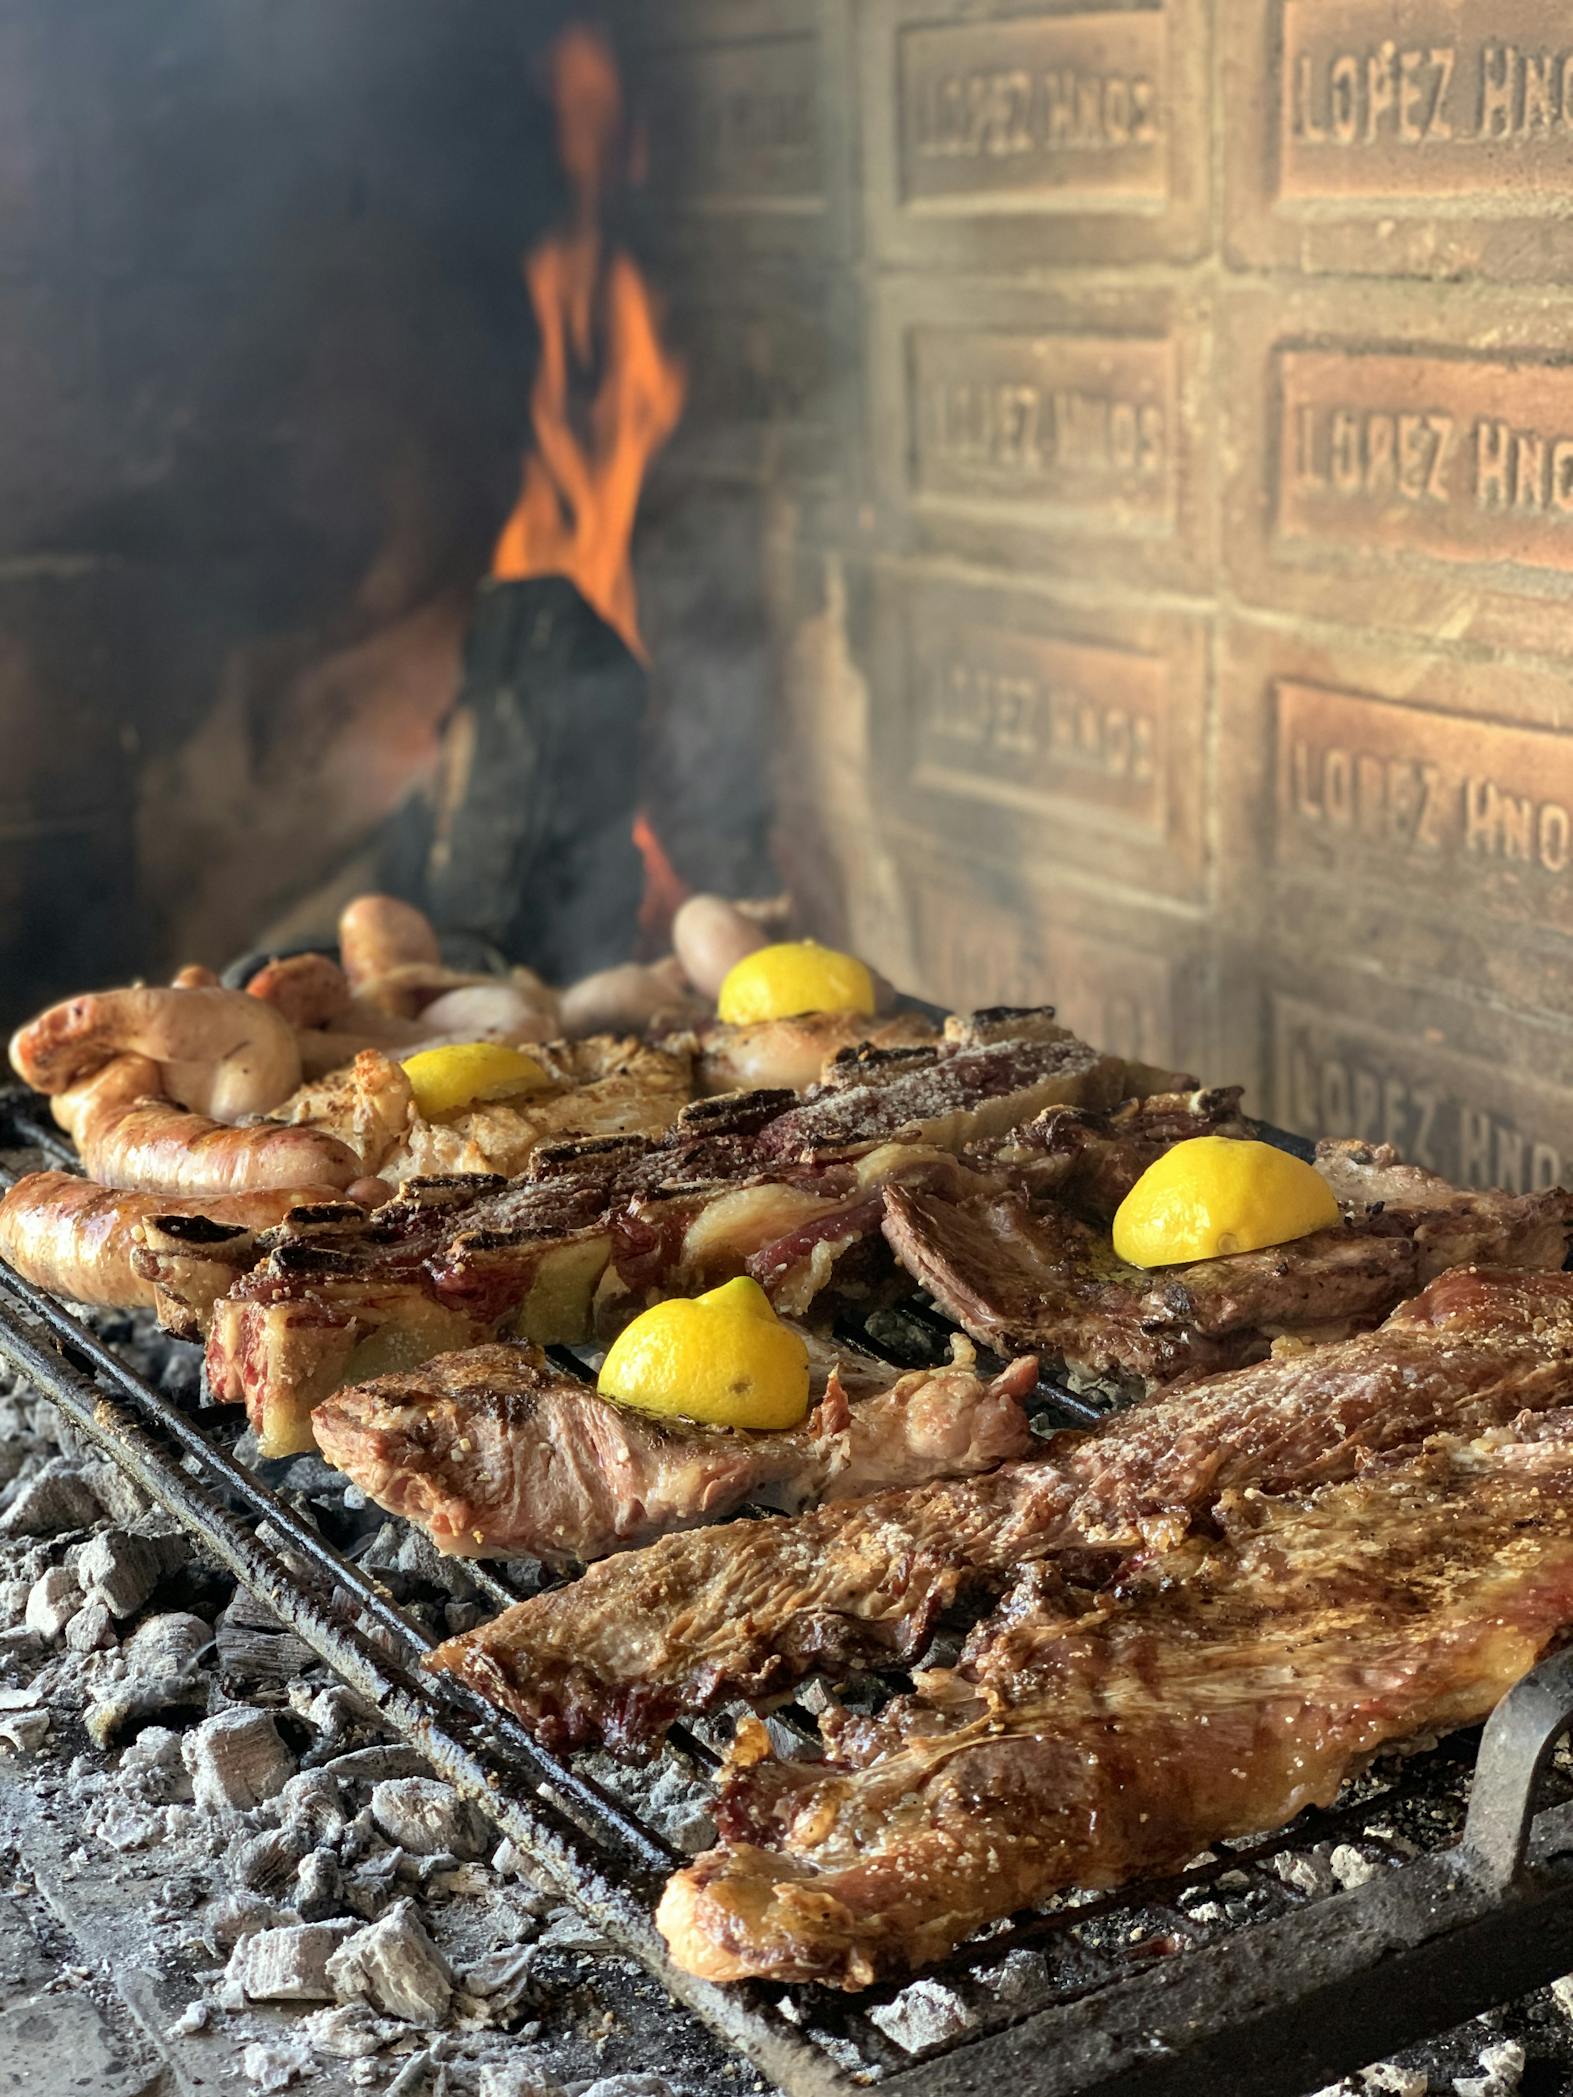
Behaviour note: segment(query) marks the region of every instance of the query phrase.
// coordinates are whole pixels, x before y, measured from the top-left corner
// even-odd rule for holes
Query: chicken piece
[[[586,1041],[532,1045],[531,1057],[546,1074],[547,1085],[511,1097],[475,1103],[433,1120],[419,1114],[403,1066],[375,1050],[363,1051],[349,1067],[301,1089],[279,1109],[279,1119],[332,1134],[356,1150],[365,1171],[393,1179],[478,1173],[519,1174],[542,1144],[575,1138],[658,1133],[673,1124],[690,1094],[687,1060],[627,1038],[597,1037]]]

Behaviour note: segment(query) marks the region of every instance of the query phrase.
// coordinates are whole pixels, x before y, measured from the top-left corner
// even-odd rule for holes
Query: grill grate
[[[1547,1662],[1500,1707],[1486,1730],[1469,1805],[1476,1740],[1467,1736],[1367,1773],[1335,1805],[1269,1837],[1223,1845],[1176,1880],[1098,1897],[1071,1895],[985,1934],[919,1982],[878,1987],[854,1999],[810,1988],[717,1987],[675,1971],[650,1918],[661,1881],[679,1854],[639,1810],[640,1776],[602,1777],[592,1757],[558,1758],[458,1681],[421,1671],[430,1635],[290,1501],[233,1456],[234,1409],[188,1412],[136,1372],[75,1315],[0,1263],[0,1357],[52,1399],[76,1429],[98,1444],[460,1789],[477,1800],[551,1886],[792,2097],[822,2097],[880,2078],[907,2097],[955,2097],[1007,2088],[1041,2097],[1176,2097],[1224,2086],[1240,2097],[1292,2097],[1384,2052],[1428,2035],[1573,1967],[1573,1766],[1554,1750],[1573,1713],[1573,1651]],[[74,1161],[27,1093],[0,1094],[0,1181],[6,1152]],[[901,1340],[849,1328],[843,1340],[902,1363],[915,1335],[936,1354],[951,1329],[933,1313],[903,1314]],[[726,1719],[676,1728],[663,1755],[700,1780],[717,1766]],[[1084,1424],[1099,1408],[1048,1383],[1038,1393],[1046,1424]],[[478,1603],[501,1610],[517,1593],[497,1568],[464,1566]],[[787,1748],[816,1740],[810,1712],[792,1705],[771,1719]],[[564,1369],[590,1374],[573,1350],[553,1350]]]

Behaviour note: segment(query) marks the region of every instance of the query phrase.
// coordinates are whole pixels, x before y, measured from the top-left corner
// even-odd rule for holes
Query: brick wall
[[[743,487],[770,613],[788,746],[779,772],[781,849],[816,920],[938,998],[1055,996],[1086,1031],[1248,1082],[1260,1107],[1296,1127],[1362,1131],[1465,1179],[1529,1186],[1565,1172],[1573,1149],[1573,364],[1573,19],[1553,0],[1065,0],[674,0],[629,18],[654,105],[652,208],[679,325],[691,314],[712,369],[666,472],[692,512]]]

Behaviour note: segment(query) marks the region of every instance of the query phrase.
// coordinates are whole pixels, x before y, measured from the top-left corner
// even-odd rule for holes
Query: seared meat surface
[[[1559,1268],[1566,1253],[1573,1195],[1560,1188],[1523,1196],[1466,1191],[1399,1161],[1391,1150],[1352,1142],[1319,1145],[1316,1164],[1344,1208],[1344,1224],[1263,1250],[1149,1271],[1119,1261],[1105,1226],[1070,1206],[1102,1208],[1120,1198],[1119,1140],[1111,1136],[1091,1148],[1094,1162],[1079,1182],[1074,1167],[1046,1201],[1032,1181],[953,1199],[943,1192],[896,1186],[885,1189],[885,1235],[901,1264],[978,1343],[1007,1352],[1035,1349],[1061,1365],[1073,1384],[1141,1393],[1188,1373],[1204,1373],[1258,1359],[1279,1334],[1328,1339],[1373,1323],[1433,1275],[1463,1261]]]
[[[575,1585],[538,1596],[437,1649],[432,1664],[457,1671],[516,1714],[547,1743],[643,1747],[681,1712],[700,1710],[729,1695],[767,1697],[817,1669],[907,1661],[922,1653],[940,1613],[962,1593],[998,1592],[1021,1566],[1063,1558],[1088,1578],[1088,1554],[1101,1554],[1109,1573],[1131,1552],[1174,1544],[1229,1491],[1283,1494],[1351,1475],[1375,1453],[1418,1447],[1433,1434],[1475,1435],[1522,1413],[1573,1404],[1573,1274],[1457,1270],[1440,1277],[1376,1331],[1318,1348],[1291,1346],[1269,1360],[1148,1400],[1085,1431],[1052,1436],[1041,1455],[972,1480],[942,1482],[815,1510],[789,1521],[740,1522],[676,1536],[592,1569]]]
[[[657,1919],[681,1968],[717,1981],[756,1975],[856,1988],[933,1961],[979,1926],[1072,1885],[1094,1889],[1178,1866],[1213,1842],[1282,1826],[1308,1805],[1330,1805],[1341,1784],[1385,1745],[1479,1721],[1573,1620],[1573,1441],[1449,1440],[1316,1492],[1274,1500],[1229,1496],[1216,1508],[1222,1539],[1181,1545],[1098,1598],[1031,1582],[977,1638],[960,1666],[919,1676],[917,1692],[871,1720],[828,1725],[827,1763],[776,1763],[756,1721],[735,1749],[718,1818],[723,1842],[670,1880]]]
[[[940,1476],[971,1475],[1024,1453],[1032,1438],[1022,1403],[1036,1385],[1036,1361],[1026,1357],[987,1382],[976,1374],[964,1341],[950,1367],[902,1375],[864,1357],[811,1347],[817,1403],[800,1428],[749,1434],[653,1417],[608,1400],[525,1344],[494,1344],[438,1357],[422,1369],[338,1391],[317,1408],[313,1423],[321,1452],[380,1505],[419,1524],[445,1552],[478,1556],[528,1555],[553,1562],[590,1559],[735,1509],[745,1498],[788,1509]]]
[[[901,1111],[875,1120],[894,1136],[794,1159],[772,1137],[801,1107],[794,1093],[769,1090],[692,1102],[661,1137],[615,1136],[536,1149],[528,1178],[508,1183],[482,1176],[410,1182],[402,1200],[333,1239],[282,1232],[262,1242],[263,1261],[215,1303],[210,1287],[182,1302],[189,1266],[152,1248],[145,1266],[166,1321],[185,1334],[206,1328],[208,1372],[215,1392],[244,1402],[271,1455],[311,1447],[310,1412],[333,1388],[452,1349],[519,1334],[542,1343],[608,1338],[650,1301],[705,1289],[743,1272],[759,1280],[781,1312],[801,1317],[832,1287],[858,1293],[906,1287],[881,1238],[881,1187],[896,1180],[967,1193],[986,1183],[951,1148],[997,1113],[1015,1119],[1054,1099],[1107,1100],[1128,1084],[1128,1066],[1087,1049],[1040,1012],[968,1019],[945,1044],[868,1051],[875,1078],[854,1054],[824,1097],[894,1095],[907,1080],[889,1074],[890,1061],[945,1067],[938,1141]],[[446,1208],[429,1198],[428,1189],[460,1188]],[[256,1242],[236,1240],[235,1259],[257,1258]]]

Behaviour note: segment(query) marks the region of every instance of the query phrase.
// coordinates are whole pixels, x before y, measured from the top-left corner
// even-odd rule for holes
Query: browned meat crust
[[[978,1343],[1010,1352],[1032,1349],[1059,1363],[1075,1384],[1141,1392],[1188,1373],[1208,1372],[1259,1358],[1279,1334],[1331,1338],[1373,1323],[1433,1275],[1462,1261],[1559,1268],[1565,1256],[1573,1195],[1561,1189],[1521,1196],[1461,1190],[1418,1168],[1401,1165],[1392,1150],[1354,1143],[1323,1144],[1316,1161],[1345,1208],[1344,1225],[1265,1250],[1147,1272],[1119,1261],[1104,1227],[1071,1211],[1069,1200],[1103,1206],[1119,1184],[1118,1141],[1092,1137],[1051,1201],[1031,1185],[954,1200],[941,1193],[896,1186],[885,1190],[885,1235],[901,1264]],[[1090,1161],[1079,1187],[1074,1166]]]
[[[769,1696],[816,1669],[909,1660],[922,1652],[939,1614],[964,1591],[996,1591],[1023,1565],[1091,1551],[1120,1555],[1178,1539],[1229,1490],[1281,1494],[1350,1475],[1374,1452],[1414,1447],[1439,1431],[1471,1436],[1519,1414],[1573,1403],[1573,1275],[1457,1270],[1439,1278],[1377,1331],[1316,1349],[1301,1348],[1140,1404],[1086,1432],[1053,1436],[1040,1459],[1008,1464],[984,1477],[890,1493],[782,1521],[742,1522],[671,1538],[593,1569],[573,1586],[537,1597],[438,1649],[432,1664],[459,1672],[555,1745],[602,1741],[625,1750],[648,1744],[679,1712],[703,1709],[726,1695]]]
[[[106,1189],[73,1174],[53,1171],[26,1175],[0,1197],[0,1254],[31,1282],[75,1302],[122,1307],[152,1303],[154,1287],[137,1272],[135,1262],[143,1234],[162,1225],[194,1250],[206,1235],[228,1241],[276,1224],[296,1206],[333,1199],[333,1189],[274,1190],[176,1201],[166,1195]]]
[[[445,1552],[482,1556],[528,1555],[552,1562],[589,1559],[731,1511],[748,1497],[785,1510],[939,1476],[967,1476],[1024,1453],[1032,1438],[1022,1403],[1036,1383],[1036,1361],[1026,1357],[989,1382],[976,1375],[966,1345],[951,1367],[901,1375],[867,1359],[815,1348],[818,1403],[800,1429],[776,1433],[741,1433],[658,1419],[610,1402],[526,1345],[492,1345],[440,1357],[422,1369],[339,1391],[318,1407],[312,1424],[324,1455],[381,1505],[420,1524]]]
[[[718,1981],[757,1975],[855,1988],[932,1961],[980,1925],[1071,1885],[1095,1888],[1178,1866],[1210,1843],[1283,1825],[1309,1804],[1323,1804],[1384,1745],[1478,1721],[1573,1620],[1573,1443],[1555,1439],[1532,1445],[1447,1443],[1314,1493],[1273,1502],[1230,1498],[1219,1507],[1224,1539],[1181,1546],[1097,1601],[1029,1590],[993,1622],[961,1667],[920,1676],[918,1695],[832,1738],[829,1764],[775,1763],[755,1724],[727,1776],[719,1819],[724,1841],[670,1881],[657,1918],[680,1968]]]
[[[691,1103],[659,1140],[618,1137],[541,1149],[524,1181],[476,1180],[436,1230],[411,1224],[408,1201],[380,1210],[358,1236],[280,1235],[263,1265],[212,1308],[207,1367],[215,1389],[246,1401],[255,1423],[283,1422],[269,1449],[310,1447],[309,1410],[338,1384],[514,1332],[541,1342],[607,1338],[649,1301],[708,1287],[744,1271],[760,1281],[782,1312],[801,1316],[831,1287],[866,1292],[901,1283],[882,1240],[880,1187],[897,1179],[966,1190],[980,1181],[949,1149],[1003,1115],[1014,1121],[1041,1108],[1045,1097],[1106,1100],[1124,1085],[1126,1066],[1076,1043],[1042,1013],[1008,1016],[1019,1035],[995,1039],[999,1018],[966,1022],[947,1043],[870,1053],[852,1059],[825,1096],[887,1097],[908,1082],[886,1071],[890,1060],[926,1068],[931,1124],[908,1122],[910,1103],[870,1124],[900,1137],[836,1148],[806,1161],[778,1155],[772,1136],[801,1109],[795,1094],[774,1090]],[[179,1320],[178,1272],[158,1267],[161,1311]],[[403,1350],[382,1359],[358,1350],[380,1336]],[[209,1308],[187,1307],[185,1329]],[[422,1185],[410,1197],[424,1209]]]

